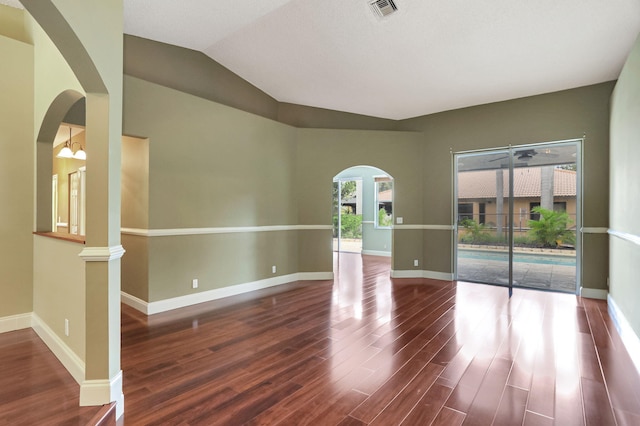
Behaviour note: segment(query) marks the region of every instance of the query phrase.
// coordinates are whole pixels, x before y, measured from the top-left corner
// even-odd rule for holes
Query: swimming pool
[[[566,266],[576,266],[576,258],[572,256],[557,255],[536,253],[524,253],[516,252],[514,255],[514,262],[525,263],[542,264]],[[493,261],[499,261],[508,262],[508,252],[502,252],[479,250],[474,250],[458,249],[458,257],[464,259],[471,259]]]

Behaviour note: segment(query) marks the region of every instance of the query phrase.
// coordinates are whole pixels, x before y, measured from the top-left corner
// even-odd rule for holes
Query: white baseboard
[[[593,289],[581,287],[580,290],[580,296],[586,298],[605,300],[607,300],[608,295],[608,291],[605,289]]]
[[[449,281],[453,281],[454,279],[454,274],[452,273],[448,273],[433,271],[423,271],[423,278],[433,279],[440,280]]]
[[[121,302],[145,314],[149,315],[148,308],[149,303],[145,301],[127,293],[121,290]]]
[[[27,313],[9,316],[0,318],[0,333],[3,333],[18,330],[29,328],[32,326],[32,312]]]
[[[447,273],[434,271],[422,270],[391,270],[391,278],[423,278],[440,280],[451,281],[454,279],[454,275],[451,273]]]
[[[302,280],[332,280],[334,276],[332,272],[304,272],[286,275],[220,288],[162,300],[154,302],[147,302],[121,291],[121,301],[126,304],[148,315],[167,311],[206,302],[250,292]]]
[[[423,272],[422,270],[391,270],[390,274],[391,278],[422,278]]]
[[[628,321],[615,302],[610,294],[607,299],[608,303],[608,311],[617,329],[631,359],[635,366],[639,374],[640,372],[640,339],[631,326]]]
[[[391,252],[386,251],[370,250],[362,250],[361,254],[362,253],[364,255],[379,256],[384,257],[391,257]]]
[[[124,400],[123,389],[122,372],[121,370],[110,380],[85,380],[81,383],[80,392],[80,406],[92,406],[108,404],[114,401],[116,402],[116,418],[119,418],[124,412]]]
[[[33,313],[32,320],[32,326],[34,330],[40,338],[54,354],[76,381],[80,384],[84,383],[85,369],[85,362],[77,356],[64,342],[37,314]]]
[[[312,281],[333,280],[334,276],[333,272],[302,272],[295,274],[291,275],[297,275],[297,279],[292,281]],[[290,280],[286,282],[291,282]]]

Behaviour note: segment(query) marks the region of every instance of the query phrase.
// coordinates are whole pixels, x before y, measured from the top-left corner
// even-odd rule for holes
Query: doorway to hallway
[[[346,252],[387,257],[391,257],[392,245],[393,199],[393,178],[383,170],[372,166],[353,166],[340,172],[333,179],[332,221],[333,225],[333,252]]]

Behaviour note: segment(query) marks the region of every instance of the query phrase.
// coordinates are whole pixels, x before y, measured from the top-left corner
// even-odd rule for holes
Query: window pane
[[[388,178],[375,178],[376,198],[377,213],[376,216],[376,226],[381,227],[389,227],[392,225],[393,209],[392,205],[393,195],[393,181]]]

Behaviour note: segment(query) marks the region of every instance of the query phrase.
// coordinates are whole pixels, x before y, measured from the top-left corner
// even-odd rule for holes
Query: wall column
[[[85,276],[85,331],[85,376],[80,388],[80,405],[100,405],[117,401],[116,416],[120,417],[124,410],[124,399],[122,391],[122,373],[120,367],[120,258],[125,253],[120,243],[120,168],[121,158],[123,67],[123,0],[98,0],[90,2],[80,2],[73,0],[20,0],[26,9],[46,33],[67,62],[86,94],[87,177],[86,214],[86,247],[79,255],[86,261]]]

